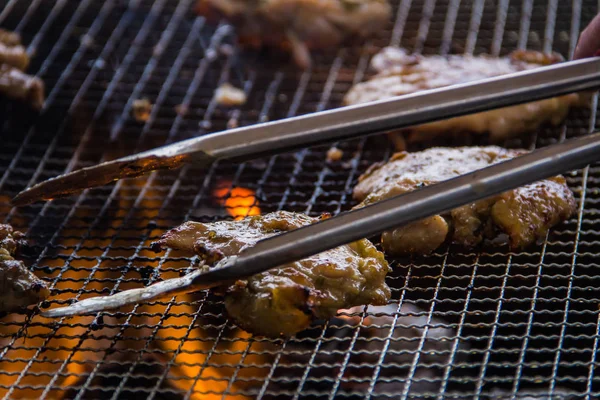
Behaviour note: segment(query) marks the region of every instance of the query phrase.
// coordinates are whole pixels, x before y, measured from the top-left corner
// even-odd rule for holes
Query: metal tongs
[[[355,105],[287,119],[239,128],[187,140],[75,171],[40,183],[18,194],[13,200],[13,204],[19,206],[29,204],[39,200],[49,200],[70,195],[85,189],[105,185],[123,178],[139,177],[155,170],[181,168],[186,162],[208,166],[218,159],[228,159],[242,161],[319,144],[354,138],[393,129],[397,129],[454,117],[600,87],[600,57],[556,64],[494,78],[421,92],[365,104]]]
[[[16,202],[20,204],[31,202],[41,197],[50,198],[75,192],[67,189],[67,183],[78,184],[80,189],[90,185],[84,185],[85,177],[91,174],[94,186],[126,176],[138,176],[156,168],[173,168],[196,159],[206,162],[222,157],[244,159],[251,155],[266,154],[333,140],[345,139],[392,128],[399,128],[432,121],[600,87],[600,57],[551,66],[469,84],[455,86],[368,104],[340,109],[282,121],[238,129],[187,141],[105,164],[76,172],[38,185],[18,196]],[[293,261],[436,214],[536,181],[585,166],[600,159],[600,132],[534,151],[530,153],[459,177],[426,187],[289,232],[263,240],[236,256],[224,258],[207,271],[197,270],[183,277],[164,281],[145,288],[128,290],[111,296],[90,298],[66,307],[49,310],[41,314],[47,317],[61,317],[93,313],[189,292],[211,288],[256,274]],[[245,132],[238,144],[231,137]],[[102,180],[97,167],[109,175]]]

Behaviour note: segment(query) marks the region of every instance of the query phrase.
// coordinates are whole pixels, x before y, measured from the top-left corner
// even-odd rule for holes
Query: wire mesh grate
[[[346,210],[352,206],[351,191],[361,171],[392,154],[387,139],[378,136],[335,144],[344,152],[340,163],[327,162],[327,145],[241,164],[219,162],[205,171],[193,166],[86,191],[79,196],[13,210],[8,200],[24,187],[64,172],[192,136],[336,107],[352,84],[365,78],[369,59],[375,50],[392,42],[422,53],[489,53],[503,56],[517,47],[572,54],[579,32],[599,10],[597,1],[483,0],[402,0],[394,2],[394,22],[382,37],[357,48],[343,48],[316,56],[312,70],[301,72],[267,54],[246,53],[235,47],[235,31],[224,22],[216,26],[193,14],[193,0],[71,1],[1,1],[0,26],[20,32],[34,57],[31,69],[45,80],[49,97],[44,111],[34,118],[24,107],[4,101],[0,104],[2,147],[0,154],[0,218],[28,234],[32,248],[25,261],[52,286],[54,295],[42,306],[49,307],[100,294],[110,294],[176,276],[194,267],[196,261],[174,251],[155,254],[148,245],[166,230],[188,219],[210,221],[229,217],[236,188],[248,188],[263,213],[280,209],[318,214]],[[142,395],[152,399],[255,398],[370,398],[509,398],[513,395],[571,393],[576,398],[597,398],[600,394],[600,378],[596,373],[600,319],[597,297],[600,235],[597,231],[600,167],[593,166],[566,175],[580,205],[576,216],[552,231],[544,242],[519,253],[488,245],[471,253],[451,246],[423,258],[393,260],[394,271],[388,280],[394,299],[385,309],[361,308],[321,323],[289,340],[270,340],[249,335],[228,322],[219,297],[203,292],[78,319],[47,320],[34,313],[9,315],[0,319],[0,395],[4,398],[132,398]],[[564,127],[544,130],[505,144],[511,147],[535,148],[595,130],[596,108],[573,111]],[[214,89],[226,81],[245,90],[249,101],[239,108],[222,108],[213,99]],[[148,120],[138,122],[130,115],[134,99],[147,98],[154,104]]]

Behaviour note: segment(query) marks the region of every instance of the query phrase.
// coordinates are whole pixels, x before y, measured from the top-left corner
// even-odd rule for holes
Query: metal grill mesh
[[[233,29],[224,23],[215,28],[192,14],[193,1],[1,1],[0,26],[20,32],[35,57],[31,70],[44,78],[48,88],[47,108],[38,118],[17,104],[1,103],[0,218],[27,233],[34,247],[26,262],[50,284],[55,294],[45,306],[55,306],[76,298],[112,293],[175,276],[195,264],[176,252],[152,253],[148,244],[163,232],[187,219],[212,220],[225,215],[210,193],[217,182],[254,189],[263,212],[281,209],[311,213],[336,212],[350,208],[352,186],[365,167],[390,155],[386,138],[376,137],[337,144],[345,152],[341,163],[327,163],[325,146],[238,165],[221,162],[206,171],[191,167],[87,191],[77,197],[11,210],[8,199],[28,185],[71,170],[191,136],[337,106],[352,83],[363,79],[372,51],[391,42],[425,53],[466,52],[504,54],[518,47],[558,51],[568,56],[574,48],[578,34],[600,8],[596,0],[550,1],[402,0],[394,5],[395,23],[382,40],[375,40],[358,49],[342,49],[316,57],[313,70],[302,73],[262,55],[239,53],[233,46]],[[227,322],[219,298],[203,292],[87,318],[50,321],[36,315],[10,315],[0,319],[0,396],[7,398],[132,398],[141,396],[158,399],[241,398],[349,398],[367,393],[376,398],[425,398],[416,392],[426,387],[432,398],[487,398],[498,387],[513,395],[539,390],[552,394],[563,388],[587,400],[600,396],[600,377],[596,374],[599,333],[598,289],[599,285],[598,233],[600,167],[590,167],[567,176],[579,203],[578,215],[551,232],[544,242],[518,254],[494,247],[471,253],[450,247],[425,258],[395,260],[390,283],[395,304],[414,304],[424,311],[411,337],[393,334],[406,331],[405,311],[388,314],[389,320],[373,338],[364,336],[368,330],[323,323],[289,341],[253,338]],[[594,130],[596,109],[573,111],[565,127],[547,130],[506,145],[533,148]],[[249,101],[241,108],[224,109],[211,100],[214,89],[225,80],[245,89]],[[145,124],[131,118],[132,100],[147,96],[155,106]],[[424,340],[439,327],[450,329],[439,338]],[[357,319],[374,316],[367,308]]]

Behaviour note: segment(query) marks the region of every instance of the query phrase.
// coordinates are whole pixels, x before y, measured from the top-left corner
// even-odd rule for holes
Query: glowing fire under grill
[[[342,48],[315,56],[312,70],[295,71],[274,54],[242,53],[234,45],[234,31],[225,23],[215,26],[192,14],[194,0],[70,1],[0,1],[0,27],[19,31],[35,56],[30,69],[47,83],[48,106],[38,117],[16,104],[0,100],[0,219],[27,233],[32,248],[24,255],[26,264],[52,287],[52,297],[41,307],[55,307],[71,300],[114,293],[175,277],[196,267],[196,260],[176,251],[152,252],[149,244],[167,230],[187,220],[237,219],[282,209],[318,215],[325,211],[334,214],[352,207],[351,190],[361,172],[390,155],[390,145],[384,135],[335,144],[344,153],[340,161],[327,160],[328,145],[241,164],[220,162],[207,169],[191,166],[87,191],[79,196],[17,209],[9,207],[9,199],[24,187],[64,172],[200,134],[337,107],[349,87],[370,73],[366,68],[375,49],[393,43],[421,53],[488,53],[502,55],[518,47],[571,53],[579,32],[598,10],[597,1],[491,0],[456,1],[394,0],[394,22],[381,37],[357,48]],[[539,245],[518,254],[505,248],[484,248],[471,252],[448,247],[424,258],[391,260],[394,271],[388,279],[393,300],[385,309],[359,308],[330,321],[318,321],[312,328],[289,340],[254,337],[234,326],[227,318],[220,297],[206,291],[75,319],[51,320],[40,317],[37,311],[0,317],[0,399],[38,398],[53,399],[139,398],[168,399],[278,398],[306,399],[357,398],[371,389],[374,398],[423,398],[412,391],[426,387],[434,393],[430,398],[487,398],[494,389],[517,392],[566,388],[586,400],[600,397],[597,350],[600,338],[597,288],[600,284],[598,216],[600,168],[594,166],[566,175],[578,203],[578,215],[557,228]],[[595,130],[596,111],[578,110],[571,114],[566,126],[543,131],[505,145],[532,148]],[[247,93],[247,104],[237,107],[216,105],[213,90],[226,81]],[[147,99],[153,104],[148,118],[136,121],[130,109],[136,99]]]
[[[220,310],[210,319],[203,315],[210,306],[205,294],[180,296],[176,301],[164,301],[138,306],[133,309],[107,313],[99,317],[78,317],[68,320],[68,325],[57,327],[56,322],[37,316],[12,315],[5,319],[1,329],[4,358],[0,368],[6,374],[0,381],[2,395],[11,398],[70,398],[72,391],[85,385],[101,393],[104,387],[93,384],[93,380],[109,379],[111,375],[131,372],[128,363],[135,362],[145,368],[158,367],[162,376],[162,384],[172,387],[173,393],[187,393],[191,399],[220,398],[229,385],[228,381],[233,374],[249,381],[235,386],[259,385],[267,371],[256,366],[262,364],[267,368],[268,357],[244,354],[248,347],[256,347],[250,335],[238,329],[226,326]],[[125,277],[118,261],[98,264],[97,260],[103,256],[102,242],[90,238],[82,244],[79,238],[81,230],[67,228],[62,236],[74,238],[61,241],[57,248],[65,249],[41,262],[53,277],[61,276],[53,291],[59,293],[48,300],[52,303],[67,303],[83,285],[89,295],[106,294],[152,282],[158,278],[159,261],[146,261],[139,267],[131,265]],[[215,200],[224,206],[233,217],[259,214],[252,191],[244,188],[234,188],[225,192],[215,191]],[[157,202],[147,201],[132,218],[138,220],[140,227],[153,227],[152,221],[158,213],[145,211],[155,207]],[[190,262],[183,258],[161,271],[161,280],[178,276],[190,266]],[[72,255],[72,249],[78,246],[91,249],[85,253],[87,260],[77,260],[65,268],[64,259]],[[139,257],[157,258],[150,251],[140,251]],[[131,373],[132,379],[144,378],[144,372]],[[116,249],[125,244],[117,241],[111,244]],[[117,222],[108,230],[119,229],[121,223]],[[147,381],[150,390],[158,381]],[[150,199],[154,194],[151,189],[146,192]],[[249,365],[239,371],[235,370],[246,363]],[[27,331],[23,333],[22,326],[27,323]],[[123,211],[132,205],[123,204]],[[14,390],[16,385],[27,389]],[[78,215],[84,220],[89,215]],[[150,240],[143,246],[149,248]]]
[[[213,195],[217,203],[225,208],[228,214],[237,220],[250,216],[260,215],[260,210],[258,201],[256,198],[255,193],[252,189],[241,187],[231,187],[231,182],[222,182],[213,191]]]

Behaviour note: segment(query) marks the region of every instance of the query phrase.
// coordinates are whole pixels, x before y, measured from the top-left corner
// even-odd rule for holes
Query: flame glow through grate
[[[20,32],[34,57],[30,71],[45,80],[48,91],[47,107],[38,118],[17,104],[0,100],[2,147],[0,153],[0,219],[27,233],[33,247],[24,261],[52,286],[53,294],[45,306],[59,306],[72,299],[108,294],[178,276],[196,265],[196,260],[171,250],[156,255],[149,244],[168,229],[190,219],[209,221],[228,215],[234,218],[282,209],[318,215],[324,212],[337,213],[352,207],[351,190],[358,176],[371,164],[389,157],[391,149],[384,135],[337,144],[343,159],[330,163],[325,146],[240,164],[221,162],[204,171],[194,165],[88,191],[73,197],[11,210],[8,199],[24,187],[64,172],[200,134],[337,107],[349,87],[369,74],[366,68],[374,50],[391,43],[422,53],[489,53],[501,56],[518,47],[571,54],[579,32],[598,11],[597,1],[495,0],[394,0],[394,22],[381,37],[357,48],[341,48],[315,56],[312,70],[297,71],[275,55],[239,52],[234,45],[233,29],[225,23],[215,26],[192,14],[194,0],[0,1],[0,26]],[[554,230],[544,242],[516,254],[490,245],[472,252],[448,247],[428,257],[392,260],[392,303],[383,309],[358,309],[333,321],[320,321],[315,327],[290,340],[272,340],[250,336],[229,323],[219,297],[202,292],[82,318],[47,320],[37,314],[13,314],[0,319],[0,398],[152,398],[156,399],[253,398],[362,398],[365,391],[377,398],[429,398],[418,390],[430,392],[430,398],[488,398],[494,390],[520,394],[542,390],[548,393],[565,388],[582,399],[600,397],[598,369],[599,316],[597,291],[600,277],[598,218],[600,168],[594,166],[566,175],[579,203],[578,214]],[[534,148],[595,130],[596,109],[574,111],[564,127],[548,129],[505,145]],[[214,103],[214,89],[226,81],[245,91],[248,101],[241,107],[225,108]],[[131,115],[135,100],[146,98],[153,106],[147,119],[138,121]]]
[[[228,214],[232,216],[235,220],[239,220],[249,216],[253,216],[260,215],[260,209],[258,206],[258,202],[255,196],[255,192],[251,189],[240,187],[231,188],[231,182],[225,182],[220,184],[213,191],[213,195],[217,203],[225,208]]]

